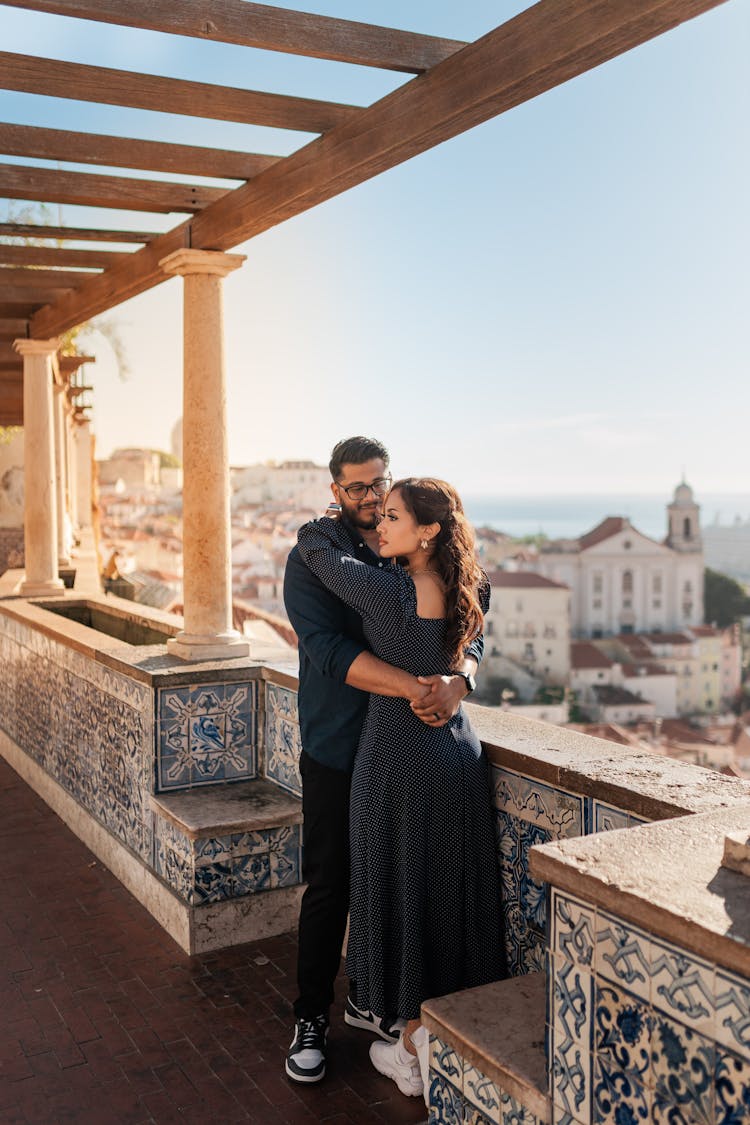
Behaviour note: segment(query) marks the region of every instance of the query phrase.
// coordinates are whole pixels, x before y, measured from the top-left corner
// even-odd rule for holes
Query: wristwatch
[[[467,695],[471,694],[476,688],[476,680],[470,673],[460,672],[457,674],[464,680],[467,690]]]

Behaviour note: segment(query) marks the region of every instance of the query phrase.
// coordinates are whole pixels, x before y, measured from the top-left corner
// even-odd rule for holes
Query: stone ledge
[[[492,764],[517,771],[584,796],[591,796],[647,820],[659,820],[682,815],[739,806],[750,801],[750,783],[654,753],[616,746],[609,741],[550,724],[475,705],[467,705],[467,712]]]
[[[222,786],[210,786],[178,793],[151,796],[151,805],[154,811],[175,825],[188,839],[193,840],[203,837],[224,836],[232,833],[247,832],[302,823],[302,807],[299,799],[281,789],[272,782],[258,779],[246,782],[229,782]]]
[[[741,807],[532,847],[530,854],[530,871],[535,880],[547,882],[677,945],[743,976],[750,976],[750,898],[747,876],[722,868],[725,837],[732,832],[750,830],[750,802]]]
[[[422,1007],[423,1021],[429,1032],[452,1046],[458,1054],[542,1121],[548,1121],[550,1117],[544,1044],[545,1040],[546,981],[545,973],[534,973],[458,992],[425,1002]]]

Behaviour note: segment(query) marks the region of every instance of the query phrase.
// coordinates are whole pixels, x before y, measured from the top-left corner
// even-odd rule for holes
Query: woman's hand
[[[420,699],[411,701],[411,707],[416,716],[429,726],[434,727],[444,726],[457,712],[467,693],[466,683],[461,676],[430,675],[418,677],[418,682],[426,688],[425,692]]]

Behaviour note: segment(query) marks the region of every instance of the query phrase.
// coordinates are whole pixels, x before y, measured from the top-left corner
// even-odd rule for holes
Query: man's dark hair
[[[389,453],[383,444],[379,441],[361,436],[356,436],[338,442],[332,451],[329,466],[331,476],[334,481],[338,481],[341,475],[342,467],[345,463],[359,465],[373,459],[382,459],[387,469],[389,462]]]

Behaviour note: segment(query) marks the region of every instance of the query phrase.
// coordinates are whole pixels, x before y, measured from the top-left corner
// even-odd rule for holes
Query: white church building
[[[699,507],[695,502],[692,490],[684,481],[676,488],[673,500],[667,507],[667,536],[661,543],[639,532],[626,517],[609,516],[592,530],[578,539],[553,541],[543,546],[536,569],[544,576],[569,587],[571,592],[571,635],[581,638],[604,637],[622,633],[671,633],[704,623],[704,564]]]

